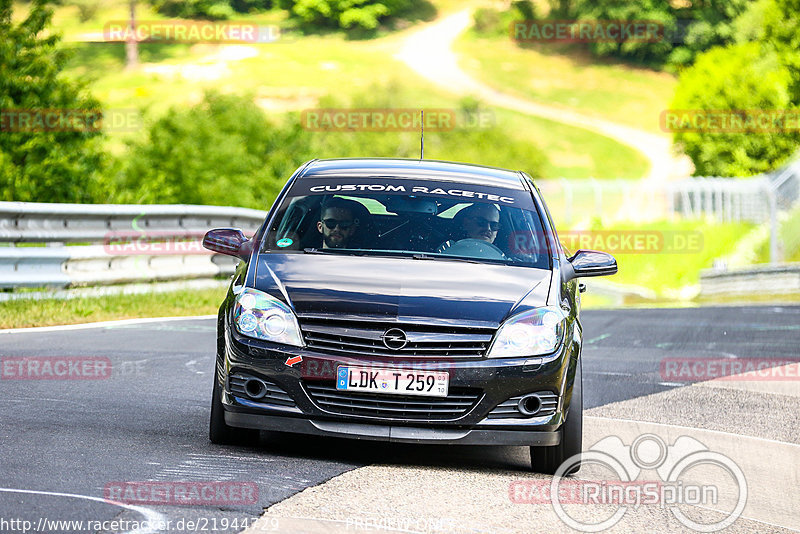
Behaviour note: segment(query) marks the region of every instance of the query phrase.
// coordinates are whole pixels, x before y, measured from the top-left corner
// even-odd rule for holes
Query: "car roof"
[[[486,185],[519,190],[525,190],[520,172],[486,166],[433,160],[385,158],[344,158],[336,159],[313,160],[308,164],[299,178],[317,178],[366,177],[370,176],[400,178],[418,180],[445,181],[477,185]]]

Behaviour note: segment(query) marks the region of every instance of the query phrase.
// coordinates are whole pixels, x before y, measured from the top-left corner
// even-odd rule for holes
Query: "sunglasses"
[[[329,218],[322,221],[329,230],[332,230],[337,227],[337,226],[343,230],[347,230],[357,222],[353,220],[340,220]]]
[[[495,232],[499,230],[500,226],[500,222],[496,221],[492,221],[481,217],[470,217],[469,219],[473,221],[477,226],[482,227],[488,226],[490,230]]]

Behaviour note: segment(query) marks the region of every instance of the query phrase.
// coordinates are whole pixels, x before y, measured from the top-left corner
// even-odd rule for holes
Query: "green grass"
[[[0,306],[0,328],[15,328],[83,323],[110,320],[136,318],[176,316],[187,316],[216,314],[227,290],[227,286],[213,289],[191,290],[135,295],[115,295],[67,299],[51,299],[33,300],[23,299],[4,302]]]
[[[438,90],[392,57],[405,31],[366,41],[349,40],[342,34],[315,36],[293,36],[286,41],[245,47],[257,55],[234,61],[226,61],[217,57],[223,47],[206,44],[141,44],[141,69],[132,72],[124,71],[124,45],[117,43],[69,43],[75,54],[67,73],[89,80],[92,93],[109,109],[142,109],[146,123],[164,113],[169,107],[189,105],[200,101],[204,92],[211,89],[232,93],[249,94],[277,121],[287,112],[317,107],[320,100],[329,95],[345,101],[367,91],[389,87],[401,95],[393,99],[397,107],[458,107],[459,99]],[[540,148],[546,159],[541,176],[580,178],[591,177],[642,177],[648,170],[648,161],[635,150],[598,134],[550,121],[495,109],[496,120],[519,142],[530,143]],[[477,144],[456,155],[458,160],[526,169],[526,162],[495,162],[493,147]],[[67,28],[85,29],[90,23],[76,25],[74,7],[57,9],[57,20]],[[134,138],[143,132],[111,132],[109,147],[116,154],[122,153],[125,139]],[[108,11],[97,15],[96,20],[119,19],[119,5],[112,1]],[[431,157],[436,158],[436,135],[431,135],[426,146]],[[452,1],[435,2],[442,13],[457,7]],[[360,156],[369,154],[337,153],[320,156]]]
[[[638,178],[643,176],[649,171],[649,161],[638,151],[607,137],[579,128],[569,126],[542,118],[532,117],[509,111],[495,109],[496,115],[515,137],[525,139],[540,147],[547,159],[542,175],[533,178],[586,178],[593,177],[601,179],[624,178]]]
[[[659,125],[660,112],[668,107],[677,81],[673,75],[593,57],[577,48],[549,43],[541,43],[527,47],[518,46],[508,35],[485,36],[469,31],[457,41],[455,49],[462,57],[460,64],[469,73],[497,89],[521,97],[576,110],[585,114],[600,117],[653,132],[661,132]]]
[[[780,228],[778,234],[780,246],[782,250],[782,260],[786,262],[800,262],[800,206],[789,212],[787,219],[780,223]],[[768,238],[758,247],[757,254],[757,263],[769,263],[770,245]]]
[[[330,94],[340,101],[350,101],[367,91],[391,91],[393,106],[458,108],[461,100],[441,92],[413,73],[399,76],[407,67],[387,57],[391,49],[384,44],[373,45],[345,40],[338,36],[304,37],[293,44],[262,45],[258,49],[258,56],[228,63],[224,76],[218,79],[191,81],[177,74],[173,77],[138,71],[130,73],[123,70],[124,50],[117,44],[75,44],[76,52],[71,71],[93,80],[92,91],[108,109],[142,108],[146,118],[155,118],[172,106],[191,104],[200,101],[204,91],[212,89],[249,94],[276,120],[281,120],[283,113],[318,107],[321,99]],[[640,177],[648,171],[648,162],[639,152],[606,137],[581,129],[500,109],[489,109],[496,121],[518,142],[532,144],[542,151],[546,159],[542,176],[580,178],[591,177]],[[203,45],[165,45],[151,44],[143,49],[143,58],[159,60],[153,67],[178,70],[216,51],[218,47]],[[526,169],[525,161],[495,161],[493,147],[478,144],[464,148],[456,160]],[[444,135],[432,133],[425,137],[428,156],[436,159],[436,137]],[[138,136],[143,132],[110,132],[113,141],[118,147],[121,139]],[[320,154],[320,157],[369,155],[370,154]],[[341,85],[342,78],[349,80],[346,86]]]
[[[698,247],[686,247],[679,253],[658,250],[653,248],[645,248],[642,253],[614,253],[619,269],[618,274],[609,277],[610,282],[640,286],[653,290],[661,297],[674,297],[684,287],[698,284],[700,271],[711,267],[714,260],[730,252],[737,240],[743,236],[755,226],[748,223],[738,223],[720,224],[701,221],[689,221],[673,222],[663,221],[644,224],[621,224],[593,229],[597,230],[615,230],[619,232],[656,231],[664,232],[665,242],[669,240],[668,235],[689,236],[700,234],[702,244]]]

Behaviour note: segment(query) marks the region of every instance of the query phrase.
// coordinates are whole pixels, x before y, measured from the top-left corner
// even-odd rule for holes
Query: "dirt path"
[[[651,165],[646,181],[662,183],[670,179],[687,176],[690,170],[690,164],[686,158],[673,156],[670,138],[598,118],[581,114],[568,109],[552,106],[502,93],[471,77],[459,67],[457,55],[452,50],[453,41],[471,25],[471,10],[466,9],[432,23],[406,37],[396,57],[404,62],[413,70],[428,80],[453,93],[474,96],[492,105],[594,131],[634,148],[646,156]]]

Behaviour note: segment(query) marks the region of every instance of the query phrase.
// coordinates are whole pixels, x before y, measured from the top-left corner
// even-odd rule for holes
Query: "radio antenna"
[[[421,110],[421,130],[420,153],[420,160],[421,162],[424,158],[424,110]]]

